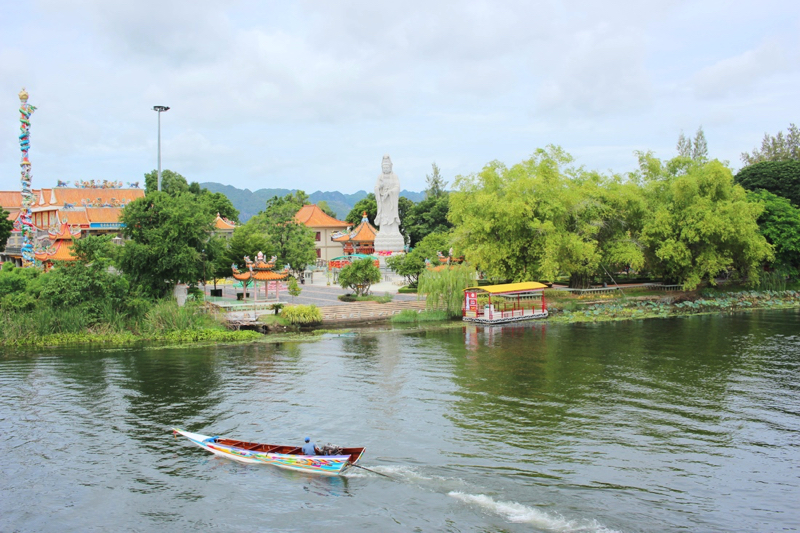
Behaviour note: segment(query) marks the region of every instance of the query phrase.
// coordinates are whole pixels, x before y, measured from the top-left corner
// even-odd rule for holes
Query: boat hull
[[[235,446],[223,444],[213,441],[214,437],[189,432],[174,428],[173,432],[184,436],[197,446],[218,456],[249,464],[265,464],[286,469],[324,475],[339,475],[358,460],[352,461],[350,455],[313,456],[297,454],[267,453],[249,450]]]
[[[508,316],[496,316],[500,314],[495,312],[495,317],[491,318],[487,318],[483,315],[474,317],[463,317],[462,320],[468,322],[483,324],[499,324],[546,318],[549,312],[545,311],[528,315]]]

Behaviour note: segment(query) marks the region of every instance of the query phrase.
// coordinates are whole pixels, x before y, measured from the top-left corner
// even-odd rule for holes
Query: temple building
[[[342,244],[332,239],[333,235],[347,229],[349,224],[331,217],[323,211],[317,206],[312,204],[310,205],[304,205],[295,215],[296,222],[304,225],[315,232],[315,241],[317,258],[326,262],[335,257],[342,255]]]
[[[227,240],[230,240],[236,227],[237,227],[235,223],[231,221],[217,213],[216,219],[214,223],[215,233],[223,237]]]
[[[85,185],[81,187],[71,188],[63,186],[33,190],[36,199],[31,209],[31,220],[36,229],[34,252],[36,260],[46,264],[56,260],[75,260],[69,252],[73,240],[85,235],[117,234],[123,225],[119,221],[123,208],[132,201],[144,197],[144,190],[137,188],[121,188],[121,182],[106,182],[98,186]],[[18,191],[0,191],[0,206],[9,213],[8,217],[15,225],[4,251],[0,252],[0,261],[12,261],[18,265],[22,265],[20,221],[19,217],[22,206],[22,194]]]
[[[336,232],[330,237],[333,242],[339,243],[343,246],[342,251],[345,255],[358,254],[373,254],[375,251],[374,244],[376,235],[378,230],[369,222],[366,211],[364,212],[361,223],[350,231],[349,227],[347,232]]]

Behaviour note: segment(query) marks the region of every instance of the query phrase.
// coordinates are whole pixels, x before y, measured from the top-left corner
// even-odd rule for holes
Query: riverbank
[[[434,312],[418,314],[416,309],[396,316],[394,320],[378,324],[373,321],[366,321],[361,325],[349,321],[344,328],[331,328],[330,323],[320,327],[281,331],[265,335],[257,331],[223,329],[220,323],[204,322],[214,327],[195,327],[191,329],[180,329],[174,324],[171,329],[153,330],[136,333],[129,331],[77,331],[37,334],[30,332],[26,335],[12,337],[5,332],[0,347],[14,348],[83,345],[125,346],[130,345],[195,345],[262,342],[275,343],[290,341],[312,341],[331,336],[351,336],[369,332],[427,330],[460,327],[465,325],[460,319],[442,319],[442,314]],[[610,301],[583,301],[566,298],[551,302],[549,317],[538,322],[559,323],[601,322],[733,313],[762,309],[800,309],[800,291],[787,290],[783,291],[705,291],[667,296],[657,295],[620,298]]]

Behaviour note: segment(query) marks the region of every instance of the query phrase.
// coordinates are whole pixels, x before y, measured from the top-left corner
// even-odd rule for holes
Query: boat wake
[[[616,531],[606,527],[594,520],[569,520],[557,514],[552,514],[515,502],[507,502],[499,501],[482,494],[476,495],[455,491],[451,491],[448,495],[468,504],[473,505],[499,516],[511,522],[518,523],[527,523],[541,529],[563,533],[579,533],[583,532],[600,533],[613,533]]]

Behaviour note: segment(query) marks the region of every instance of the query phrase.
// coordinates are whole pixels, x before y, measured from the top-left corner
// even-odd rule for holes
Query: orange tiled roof
[[[54,261],[58,260],[67,261],[73,261],[76,259],[70,252],[72,245],[72,239],[64,240],[58,240],[54,245],[56,251],[52,255],[47,253],[35,254],[35,258],[39,261]]]
[[[336,237],[332,237],[332,240],[338,242],[374,242],[377,231],[375,227],[370,224],[368,220],[362,218],[362,222],[354,229],[349,233]]]
[[[55,188],[56,204],[61,205],[69,203],[79,207],[84,199],[94,204],[98,198],[104,203],[110,203],[115,200],[121,203],[128,203],[132,201],[145,196],[145,191],[142,189],[114,189],[92,188]],[[49,198],[45,196],[46,203]]]
[[[86,208],[86,217],[90,223],[118,223],[123,209],[119,207],[102,207],[100,208]]]
[[[296,221],[310,228],[346,228],[349,224],[346,222],[340,221],[330,216],[323,211],[315,204],[305,205],[296,213],[295,218]]]
[[[215,222],[215,226],[217,229],[226,230],[235,229],[236,225],[232,222],[222,217],[217,212],[217,216]]]
[[[87,210],[59,210],[59,219],[63,222],[66,218],[66,222],[70,225],[83,225],[88,226],[90,222],[87,214]]]
[[[21,208],[22,196],[21,192],[17,191],[0,191],[0,207],[7,209],[10,208]]]

